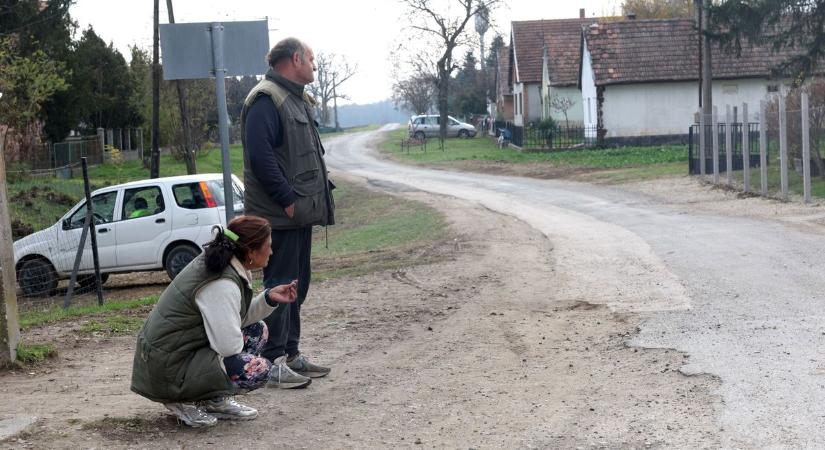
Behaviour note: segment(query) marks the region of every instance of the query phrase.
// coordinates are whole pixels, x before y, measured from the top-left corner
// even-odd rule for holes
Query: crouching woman
[[[270,315],[279,305],[294,302],[297,296],[297,282],[271,288],[258,295],[253,295],[250,270],[265,267],[272,252],[271,229],[267,220],[253,216],[239,216],[230,222],[226,229],[214,228],[215,238],[204,246],[204,252],[183,269],[161,295],[138,336],[133,366],[131,390],[151,400],[161,403],[187,425],[194,427],[212,426],[220,419],[250,420],[257,417],[257,410],[234,401],[234,396],[266,385],[271,362],[257,355],[267,339],[267,329],[262,319]]]

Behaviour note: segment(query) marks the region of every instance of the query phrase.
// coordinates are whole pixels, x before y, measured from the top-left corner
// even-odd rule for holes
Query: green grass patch
[[[421,164],[447,165],[457,161],[491,161],[518,164],[528,164],[543,163],[553,167],[567,167],[577,169],[616,169],[672,163],[682,163],[686,168],[688,152],[687,146],[622,147],[618,148],[570,150],[546,152],[519,152],[512,149],[499,149],[493,139],[485,137],[478,137],[471,139],[446,139],[444,152],[439,149],[437,140],[431,139],[428,143],[427,152],[415,148],[408,153],[402,150],[400,143],[407,135],[406,129],[400,129],[388,133],[382,144],[382,151],[389,153],[405,161]]]
[[[157,295],[140,299],[125,301],[113,301],[98,305],[71,306],[67,310],[57,306],[52,306],[44,310],[36,311],[30,311],[21,313],[20,321],[21,329],[25,329],[46,324],[74,318],[98,315],[104,315],[118,312],[138,309],[154,305],[158,299]]]
[[[94,334],[98,333],[113,334],[128,334],[136,332],[143,326],[144,319],[139,317],[120,315],[115,315],[91,320],[82,326],[80,331],[84,333]]]
[[[321,228],[316,228],[313,245],[313,278],[319,280],[348,276],[354,276],[421,263],[413,249],[425,247],[446,238],[448,234],[445,219],[439,212],[420,203],[373,191],[352,183],[340,182],[334,193],[336,204],[336,224],[328,229],[328,249],[325,231]]]
[[[31,345],[20,343],[17,348],[17,361],[24,365],[30,365],[39,363],[49,358],[51,358],[57,355],[57,351],[52,344],[38,345]]]

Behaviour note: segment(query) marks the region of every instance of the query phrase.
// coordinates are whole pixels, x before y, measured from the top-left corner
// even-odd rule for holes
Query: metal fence
[[[580,149],[593,147],[597,145],[597,131],[595,126],[590,127],[578,126],[562,126],[551,129],[541,129],[533,127],[525,127],[517,126],[509,122],[495,121],[495,134],[497,138],[503,133],[509,134],[512,145],[521,149],[531,151],[546,151]]]
[[[49,144],[53,158],[53,164],[51,168],[59,168],[79,164],[82,158],[87,158],[88,164],[92,165],[96,165],[104,163],[104,149],[101,145],[101,141],[97,135],[93,136],[70,139],[59,143],[53,143]]]
[[[744,123],[730,123],[730,143],[727,137],[727,124],[718,122],[716,132],[717,136],[718,148],[717,162],[719,171],[726,172],[729,164],[733,171],[743,171],[744,163],[743,147],[744,137],[742,133]],[[688,146],[689,162],[689,174],[693,175],[701,173],[700,158],[700,141],[699,124],[694,124],[689,129],[689,142]],[[749,143],[748,155],[751,168],[760,168],[759,140],[760,134],[760,123],[747,123]],[[714,173],[713,138],[713,124],[707,124],[704,135],[705,141],[705,173]]]
[[[741,105],[743,121],[751,117],[758,119],[758,123],[748,122],[746,130],[744,125],[735,121],[736,114],[731,105],[726,105],[724,116],[716,114],[707,118],[702,134],[698,125],[690,126],[689,173],[711,177],[714,183],[725,183],[732,188],[786,200],[793,194],[800,196],[804,202],[810,202],[813,197],[825,198],[825,105],[825,100],[821,96],[814,98],[803,90],[780,96],[773,96],[760,103],[757,108],[758,112],[749,116],[747,112],[747,104]],[[743,150],[745,138],[748,142],[747,149]],[[700,134],[704,136],[704,146],[700,141]],[[700,163],[702,151],[705,163]]]

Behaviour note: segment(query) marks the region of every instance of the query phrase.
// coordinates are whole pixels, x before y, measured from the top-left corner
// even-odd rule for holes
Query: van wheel
[[[173,248],[168,252],[164,263],[168,276],[173,280],[194,258],[200,254],[200,250],[195,246],[187,244],[180,244]]]
[[[469,134],[467,130],[463,130],[463,129],[459,131],[458,136],[460,138],[468,138],[469,136]]]
[[[422,141],[425,139],[425,135],[423,131],[416,131],[414,134],[414,138],[420,141]]]
[[[56,289],[58,281],[56,273],[50,262],[42,258],[38,258],[29,260],[23,263],[17,273],[18,283],[22,292],[23,296],[29,297],[42,296],[49,296]]]

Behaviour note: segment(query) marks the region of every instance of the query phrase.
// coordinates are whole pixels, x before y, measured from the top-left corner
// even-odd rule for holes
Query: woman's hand
[[[286,304],[295,302],[297,295],[297,280],[293,280],[291,283],[284,285],[280,285],[269,289],[268,293],[268,297],[271,302]]]

